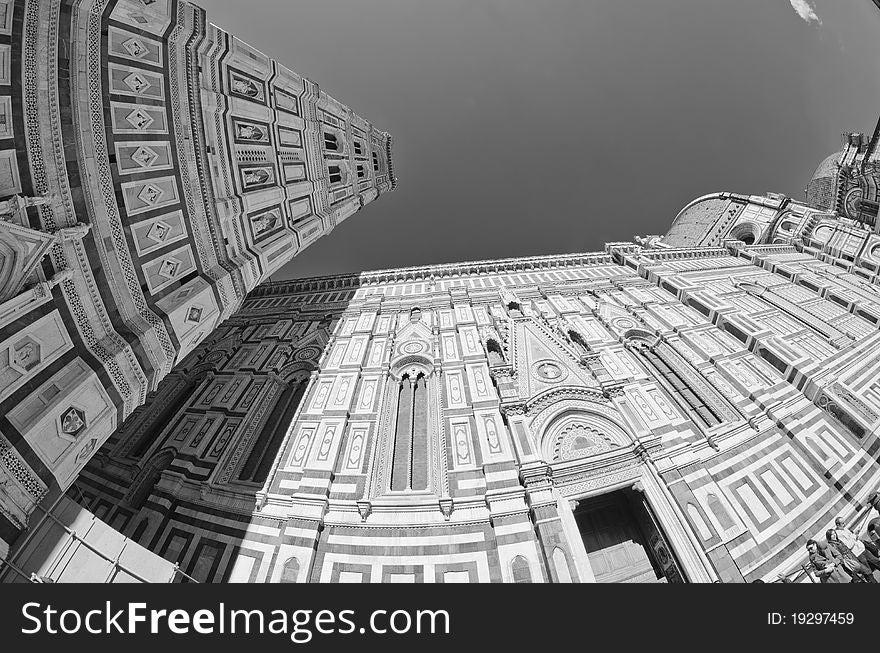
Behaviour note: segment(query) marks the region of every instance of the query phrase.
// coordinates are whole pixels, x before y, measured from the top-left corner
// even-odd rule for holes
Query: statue
[[[7,199],[0,202],[0,216],[13,215],[31,206],[36,207],[48,205],[56,198],[55,194],[44,193],[39,196],[33,197],[21,196],[16,194]]]
[[[91,224],[77,223],[73,226],[58,228],[53,234],[56,238],[58,242],[67,242],[75,240],[81,240],[91,230]]]

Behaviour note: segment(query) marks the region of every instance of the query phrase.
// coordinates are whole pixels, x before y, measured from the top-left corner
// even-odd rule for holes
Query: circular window
[[[859,217],[861,205],[862,193],[860,188],[851,188],[846,194],[844,200],[844,209],[847,217],[854,219]]]
[[[746,245],[750,245],[755,244],[758,240],[760,235],[760,231],[757,226],[751,223],[740,223],[731,230],[728,237],[742,242]]]
[[[557,382],[562,380],[567,374],[563,368],[558,364],[552,361],[543,361],[537,363],[534,369],[536,377],[545,382]]]
[[[421,353],[424,349],[424,345],[419,342],[411,342],[405,344],[401,349],[404,353],[409,354],[414,354]]]

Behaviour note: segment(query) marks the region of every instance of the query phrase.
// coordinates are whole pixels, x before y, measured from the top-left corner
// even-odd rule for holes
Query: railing
[[[112,582],[121,571],[143,584],[152,582],[121,562],[122,555],[126,550],[126,546],[131,540],[126,538],[115,557],[108,554],[87,540],[56,517],[53,511],[64,495],[61,495],[58,500],[48,509],[40,505],[35,506],[43,513],[39,525],[48,519],[63,530],[69,539],[65,545],[60,548],[51,563],[43,568],[48,570],[46,576],[39,576],[33,573],[29,575],[13,563],[12,559],[0,560],[0,570],[3,564],[21,579],[32,583],[57,582],[53,577],[55,568],[65,557],[73,546],[81,545],[105,561],[110,563],[110,567],[103,582]],[[171,583],[178,582],[181,576],[191,582],[200,582],[181,570],[175,562],[167,582]],[[27,543],[34,534],[39,530],[38,526],[30,529],[25,541],[19,551],[24,550]]]
[[[772,582],[790,582],[794,583],[801,582],[805,574],[809,577],[810,581],[814,583],[817,582],[812,572],[814,569],[813,565],[808,561],[800,563],[795,567],[786,572],[779,574],[779,579]],[[858,533],[867,521],[871,511],[872,507],[868,505],[858,512],[847,526],[851,530],[855,533]]]

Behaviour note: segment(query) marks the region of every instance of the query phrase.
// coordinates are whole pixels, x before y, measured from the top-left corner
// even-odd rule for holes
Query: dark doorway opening
[[[680,567],[664,535],[643,494],[630,489],[624,489],[580,501],[573,513],[586,550],[597,583],[638,582],[652,583],[659,582],[685,582]]]

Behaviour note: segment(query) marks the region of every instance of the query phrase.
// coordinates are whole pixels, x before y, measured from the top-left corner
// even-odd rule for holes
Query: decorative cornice
[[[615,264],[610,254],[602,252],[579,253],[476,261],[388,269],[349,274],[307,278],[287,281],[274,281],[263,284],[251,292],[250,298],[357,288],[370,285],[422,281],[473,275],[515,273],[524,271]]]

